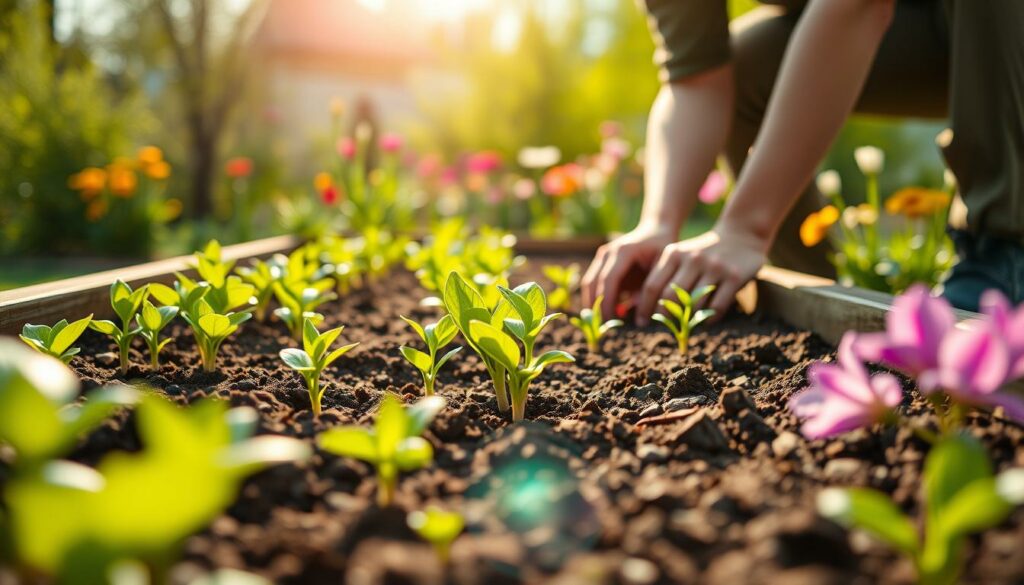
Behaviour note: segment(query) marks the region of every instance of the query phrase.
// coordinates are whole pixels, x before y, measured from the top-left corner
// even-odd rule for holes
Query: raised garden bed
[[[466,352],[440,372],[438,390],[450,403],[425,435],[436,451],[434,464],[402,478],[393,509],[380,510],[374,503],[376,481],[369,465],[317,451],[307,464],[277,466],[248,480],[235,504],[202,533],[189,538],[174,577],[181,580],[212,567],[242,568],[283,583],[539,583],[912,583],[913,567],[884,547],[816,516],[813,497],[826,486],[868,485],[890,493],[903,508],[916,511],[921,465],[928,446],[905,428],[854,432],[833,440],[805,441],[784,404],[805,384],[806,366],[835,352],[832,344],[845,329],[876,329],[889,299],[833,287],[830,282],[767,269],[757,286],[761,307],[751,316],[737,313],[694,334],[688,356],[680,355],[671,336],[659,327],[617,329],[604,340],[602,354],[588,352],[581,333],[563,320],[550,325],[540,346],[562,348],[577,356],[578,363],[553,367],[534,383],[526,412],[528,423],[512,426],[497,410],[487,376],[476,357]],[[281,364],[277,351],[294,345],[282,324],[248,323],[225,344],[217,373],[204,374],[186,325],[174,321],[158,375],[145,370],[146,358],[135,350],[128,378],[153,386],[183,405],[213,395],[260,410],[260,430],[308,439],[338,424],[369,424],[384,392],[395,391],[411,400],[420,395],[419,374],[398,355],[397,346],[416,341],[398,315],[434,319],[436,311],[417,305],[424,294],[410,274],[401,271],[322,307],[327,326],[345,325],[344,340],[363,344],[325,372],[324,415],[314,421],[301,377]],[[8,334],[26,320],[48,322],[102,305],[112,275],[93,275],[94,282],[58,283],[29,295],[0,295],[0,330]],[[1024,579],[1024,511],[1018,510],[1008,522],[971,541],[965,583],[1016,583]],[[467,532],[455,543],[449,573],[444,571],[431,550],[405,526],[405,512],[434,501],[467,514]],[[1024,430],[1000,418],[987,415],[969,419],[970,432],[981,439],[999,469],[1024,463]],[[114,344],[91,330],[82,339],[82,356],[71,364],[88,388],[120,380]],[[76,449],[71,458],[91,465],[114,449],[139,449],[130,413],[108,420]],[[135,268],[139,280],[158,280],[181,265]],[[517,272],[513,281],[539,280],[544,258]],[[231,255],[266,254],[291,245],[284,240]],[[905,399],[909,416],[927,416],[923,401]],[[55,295],[66,300],[54,309],[42,301]],[[562,250],[556,260],[572,261]]]

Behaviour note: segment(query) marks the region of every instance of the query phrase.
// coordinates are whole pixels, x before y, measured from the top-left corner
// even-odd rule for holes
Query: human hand
[[[676,241],[678,231],[664,226],[639,227],[600,247],[581,281],[582,306],[590,307],[598,297],[603,297],[601,309],[603,314],[610,317],[615,315],[615,308],[619,298],[624,293],[638,293],[645,277],[665,248]]]
[[[646,326],[655,312],[659,298],[674,299],[675,294],[670,285],[675,284],[688,292],[710,284],[716,287],[714,292],[700,301],[713,310],[719,318],[729,309],[738,291],[755,276],[765,262],[770,242],[763,238],[747,231],[719,225],[702,235],[666,246],[644,282],[636,309],[636,321],[639,326]]]

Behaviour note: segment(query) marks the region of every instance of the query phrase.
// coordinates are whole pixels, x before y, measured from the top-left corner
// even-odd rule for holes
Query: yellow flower
[[[74,190],[79,191],[82,198],[87,200],[91,199],[100,193],[104,189],[107,179],[107,174],[105,170],[97,167],[89,167],[71,176],[68,182],[69,186]]]
[[[908,187],[896,192],[885,201],[886,212],[892,215],[903,215],[909,218],[918,218],[934,214],[945,210],[950,202],[950,195],[943,191],[918,187]]]
[[[165,180],[170,176],[171,168],[169,164],[165,161],[157,161],[157,162],[144,166],[143,171],[146,176],[150,179],[159,181],[160,180]]]
[[[315,190],[319,193],[321,193],[333,186],[334,182],[332,176],[326,172],[321,172],[316,174],[314,181]]]
[[[144,146],[138,152],[137,157],[139,162],[143,167],[156,164],[163,161],[163,152],[159,147],[153,146]]]
[[[847,207],[842,214],[842,221],[845,226],[850,229],[854,229],[859,225],[872,225],[876,223],[878,219],[878,212],[871,204],[864,203],[859,205]]]
[[[116,162],[108,167],[109,187],[112,194],[117,197],[128,198],[132,197],[135,193],[137,186],[137,177],[135,172],[130,168]]]
[[[330,107],[329,105],[330,112],[333,117],[337,118],[341,117],[344,113],[345,109],[345,101],[338,97],[335,97],[330,100]]]
[[[800,238],[803,244],[808,247],[812,247],[817,245],[826,237],[829,227],[838,221],[840,215],[838,210],[835,206],[829,205],[816,212],[812,213],[805,219],[800,228]]]

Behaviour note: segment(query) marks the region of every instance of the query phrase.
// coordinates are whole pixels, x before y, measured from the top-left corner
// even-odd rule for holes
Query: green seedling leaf
[[[662,299],[658,301],[659,305],[664,308],[667,314],[657,313],[652,315],[652,319],[663,324],[670,330],[677,341],[680,352],[685,354],[688,348],[690,333],[692,329],[714,315],[714,311],[709,309],[701,310],[694,312],[694,304],[714,290],[714,285],[702,287],[690,293],[673,283],[672,288],[676,295],[678,302],[670,299]]]
[[[41,325],[26,324],[23,328],[20,339],[30,347],[41,353],[58,359],[67,365],[80,352],[80,348],[72,346],[89,326],[92,321],[92,315],[69,324],[66,320],[62,320],[52,327]]]
[[[289,367],[298,371],[310,371],[315,370],[316,365],[308,353],[302,350],[289,348],[281,351],[280,356],[285,363]]]
[[[817,502],[818,511],[825,517],[845,525],[860,528],[867,531],[894,548],[908,555],[916,555],[919,547],[917,532],[912,522],[894,505],[886,494],[874,490],[859,488],[849,489],[829,488],[820,493]]]
[[[517,369],[521,360],[521,354],[519,348],[511,337],[500,330],[482,321],[471,321],[469,325],[470,337],[476,346],[494,360],[508,370],[513,370]]]
[[[356,343],[349,344],[329,352],[330,348],[345,328],[340,327],[321,333],[317,330],[313,319],[306,317],[302,329],[303,350],[291,348],[280,351],[280,356],[286,365],[301,373],[307,385],[314,416],[319,416],[321,409],[323,390],[320,385],[320,375],[329,365],[360,344]]]

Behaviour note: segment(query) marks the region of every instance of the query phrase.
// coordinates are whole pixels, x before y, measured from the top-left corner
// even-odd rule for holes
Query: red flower
[[[225,165],[225,172],[227,176],[233,179],[237,179],[249,177],[253,171],[253,161],[247,157],[235,157],[230,159],[229,159]]]
[[[333,185],[329,185],[320,192],[321,199],[325,205],[331,206],[337,203],[338,199],[338,193],[337,188]]]

